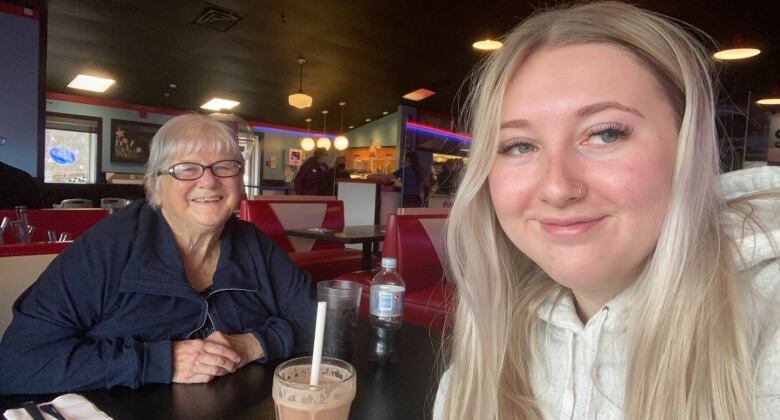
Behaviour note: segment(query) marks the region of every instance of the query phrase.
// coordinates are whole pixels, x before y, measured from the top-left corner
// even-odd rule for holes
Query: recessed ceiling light
[[[371,120],[371,118],[366,118],[365,120],[366,122],[370,122]]]
[[[487,39],[485,40],[477,41],[472,44],[473,48],[481,50],[496,50],[501,48],[503,44],[498,41]]]
[[[719,51],[713,54],[714,58],[721,60],[736,60],[748,58],[756,56],[762,52],[758,49],[752,48],[736,48],[734,49],[728,49]]]
[[[200,107],[208,110],[219,111],[223,109],[230,110],[236,106],[240,104],[240,102],[225,99],[217,98],[213,98]]]
[[[780,105],[780,98],[765,98],[757,101],[757,104],[762,105]]]
[[[387,111],[383,111],[382,113],[383,115],[387,115],[390,113]]]
[[[436,93],[427,89],[421,88],[403,95],[403,98],[408,100],[415,101],[420,101],[429,97]]]
[[[71,81],[68,87],[72,88],[97,92],[105,92],[109,87],[115,83],[115,80],[80,74]]]
[[[349,129],[353,129],[355,126],[354,125],[350,125],[349,128]]]

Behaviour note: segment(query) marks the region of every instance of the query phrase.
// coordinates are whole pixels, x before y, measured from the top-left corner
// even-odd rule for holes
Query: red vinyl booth
[[[100,208],[90,208],[82,209],[75,208],[71,209],[28,209],[28,224],[36,228],[30,242],[44,242],[48,241],[47,234],[47,230],[54,230],[58,236],[63,232],[71,233],[70,239],[74,240],[98,222],[108,215],[107,210]],[[14,244],[15,240],[10,227],[4,232],[3,239],[5,244]],[[4,217],[8,217],[12,220],[16,220],[16,214],[14,210],[0,210],[0,220]]]
[[[345,272],[360,270],[362,255],[360,250],[345,248],[343,244],[337,242],[291,237],[285,233],[285,229],[294,229],[314,227],[320,227],[338,231],[344,228],[344,206],[342,201],[331,198],[308,197],[296,200],[288,197],[282,199],[270,199],[242,200],[240,208],[240,218],[252,223],[286,251],[295,264],[305,271],[309,272],[314,282],[332,279]]]
[[[383,246],[383,257],[397,257],[398,270],[406,283],[406,297],[404,315],[404,321],[421,326],[444,330],[450,313],[454,308],[454,300],[456,293],[455,285],[447,281],[443,264],[446,259],[445,251],[444,228],[447,218],[446,214],[409,214],[405,215],[389,215]],[[367,316],[368,310],[370,281],[377,270],[356,272],[340,275],[339,279],[356,281],[364,285],[363,294],[361,300],[361,317]]]

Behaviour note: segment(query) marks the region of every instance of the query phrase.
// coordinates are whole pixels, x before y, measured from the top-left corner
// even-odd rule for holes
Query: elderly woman
[[[287,357],[311,348],[316,302],[308,276],[296,268],[281,249],[253,226],[232,217],[241,195],[243,160],[237,144],[222,124],[205,116],[185,115],[168,121],[153,138],[145,178],[148,200],[138,200],[94,227],[58,256],[14,305],[14,317],[0,345],[0,393],[45,393],[119,386],[138,387],[148,383],[207,382],[216,376],[231,373],[248,363]]]
[[[471,99],[472,157],[450,213],[447,241],[450,262],[459,291],[449,368],[441,380],[434,412],[434,419],[745,419],[777,419],[780,414],[780,334],[778,320],[780,212],[780,170],[768,167],[720,175],[709,55],[696,38],[666,18],[621,2],[582,4],[535,14],[506,36],[503,48],[483,65]]]

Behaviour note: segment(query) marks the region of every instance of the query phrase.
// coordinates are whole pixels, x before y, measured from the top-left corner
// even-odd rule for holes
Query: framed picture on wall
[[[118,163],[145,164],[149,156],[149,149],[152,137],[162,125],[134,121],[111,119],[111,126],[110,157],[111,162]]]
[[[287,160],[287,164],[293,166],[301,166],[302,164],[302,150],[300,149],[289,149],[288,152]]]

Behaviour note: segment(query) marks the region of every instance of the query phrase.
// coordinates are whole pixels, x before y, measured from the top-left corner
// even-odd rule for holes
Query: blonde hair
[[[208,116],[195,114],[187,114],[172,118],[161,127],[152,139],[150,149],[150,155],[145,168],[144,183],[148,202],[155,207],[159,189],[159,171],[165,169],[173,163],[172,159],[204,151],[208,151],[220,153],[225,152],[243,164],[244,160],[239,147],[237,140],[233,138],[226,126],[217,120]]]
[[[630,292],[643,298],[632,302],[630,349],[623,412],[627,419],[748,419],[752,411],[755,329],[740,309],[749,293],[734,264],[738,254],[734,242],[725,235],[719,219],[726,206],[716,183],[719,171],[711,62],[700,41],[668,18],[624,3],[602,2],[570,6],[535,14],[506,35],[503,48],[479,67],[468,101],[469,130],[474,137],[470,153],[471,158],[450,213],[446,236],[451,273],[458,286],[458,301],[451,344],[451,377],[443,403],[444,419],[542,418],[530,384],[530,367],[541,362],[537,311],[546,300],[568,292],[512,244],[498,223],[488,190],[487,178],[497,150],[500,112],[506,85],[517,67],[537,50],[575,44],[604,43],[624,49],[638,59],[652,73],[678,118],[679,134],[672,190],[667,215],[656,247]]]

